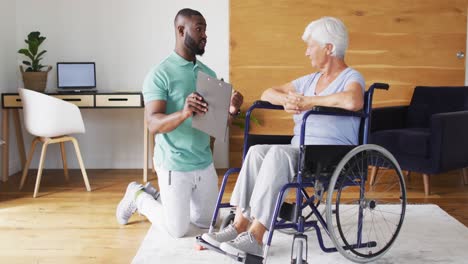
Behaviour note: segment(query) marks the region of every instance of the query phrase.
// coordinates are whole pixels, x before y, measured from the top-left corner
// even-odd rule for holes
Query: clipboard
[[[208,111],[203,115],[196,115],[192,117],[192,127],[200,130],[214,137],[218,140],[226,141],[227,126],[232,89],[232,85],[223,81],[221,81],[199,70],[197,78],[197,91],[204,99],[208,105]]]

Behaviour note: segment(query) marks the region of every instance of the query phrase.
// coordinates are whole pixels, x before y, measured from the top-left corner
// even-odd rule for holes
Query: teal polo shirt
[[[197,59],[195,63],[186,60],[180,56],[176,52],[172,52],[169,56],[158,65],[152,68],[144,80],[142,93],[143,93],[145,104],[154,100],[162,100],[166,101],[166,114],[170,114],[182,110],[187,96],[196,90],[197,75],[199,70],[211,76],[216,78],[216,73]],[[213,162],[212,155],[210,148],[210,139],[209,135],[192,127],[192,118],[188,118],[175,129],[167,133],[161,133],[157,134],[155,139],[154,158],[156,166],[169,170],[180,171],[190,171],[204,169]]]

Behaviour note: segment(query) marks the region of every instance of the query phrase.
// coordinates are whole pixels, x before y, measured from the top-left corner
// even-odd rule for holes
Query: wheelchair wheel
[[[298,243],[296,247],[296,258],[294,263],[292,264],[303,264],[304,262],[303,258],[302,260],[303,251],[303,247],[302,242],[298,242]]]
[[[307,259],[308,255],[307,248],[307,236],[303,234],[295,234],[294,237],[292,246],[291,259],[291,264],[308,264]]]
[[[339,163],[334,172],[328,187],[326,217],[327,225],[331,239],[339,252],[349,260],[362,263],[376,260],[389,250],[397,237],[402,226],[405,214],[406,204],[406,192],[404,178],[398,163],[391,153],[380,146],[368,144],[359,146],[350,151]],[[375,175],[373,185],[369,183],[369,166],[375,166],[381,168],[377,170],[380,175]]]

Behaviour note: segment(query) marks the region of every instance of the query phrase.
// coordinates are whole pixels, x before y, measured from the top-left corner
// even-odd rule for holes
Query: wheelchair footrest
[[[200,237],[202,236],[197,236],[196,239],[196,243],[210,250],[216,251],[216,252],[224,254],[226,253],[217,247],[207,242]]]
[[[242,263],[249,264],[262,264],[263,262],[263,257],[247,254],[245,257],[243,256],[232,255],[225,252],[219,248],[207,242],[200,237],[202,236],[197,236],[196,239],[196,243],[206,248],[230,257],[235,260]]]
[[[245,264],[262,264],[263,262],[263,257],[258,256],[254,255],[247,254],[244,261]]]

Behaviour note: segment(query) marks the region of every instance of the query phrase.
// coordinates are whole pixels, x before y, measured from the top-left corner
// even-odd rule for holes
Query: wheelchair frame
[[[266,263],[269,249],[275,229],[294,228],[297,232],[292,246],[291,263],[307,263],[307,236],[303,234],[307,228],[315,228],[320,248],[325,252],[334,252],[338,251],[347,258],[356,262],[366,262],[375,260],[381,256],[390,248],[397,236],[403,222],[406,205],[406,191],[403,176],[396,160],[389,152],[378,146],[367,144],[370,126],[373,94],[374,89],[389,89],[388,84],[374,83],[365,93],[363,111],[355,112],[337,108],[318,106],[306,112],[302,119],[300,142],[300,150],[297,176],[296,181],[284,185],[278,195],[272,220],[269,227],[268,239],[264,249],[263,258],[248,254],[244,256],[233,256],[228,254],[204,241],[201,236],[197,237],[198,243],[205,247],[230,256],[238,261],[245,263]],[[375,254],[361,256],[359,252],[354,252],[354,249],[374,247],[378,244],[374,241],[362,242],[362,224],[364,220],[363,207],[376,207],[376,202],[371,199],[364,201],[364,186],[367,179],[367,165],[362,179],[358,180],[357,184],[353,185],[353,179],[338,179],[349,162],[359,153],[366,153],[371,150],[383,159],[387,158],[388,162],[397,172],[401,193],[402,211],[396,232],[386,246],[380,251]],[[347,116],[361,118],[362,126],[362,145],[354,148],[346,153],[337,166],[330,180],[321,178],[319,168],[311,181],[304,181],[303,160],[305,156],[306,148],[304,136],[308,117],[312,115],[322,115]],[[351,244],[343,237],[343,233],[338,222],[338,231],[344,242],[344,245],[340,244],[338,237],[333,228],[329,227],[327,223],[332,223],[334,211],[331,206],[333,193],[336,191],[336,183],[340,184],[340,195],[342,190],[349,186],[360,186],[359,211],[357,238],[357,244]],[[245,123],[244,138],[243,161],[246,156],[249,146],[250,117],[253,109],[263,109],[284,110],[282,106],[275,105],[261,101],[257,101],[247,110]],[[289,189],[297,189],[293,217],[295,221],[287,224],[285,219],[278,220],[285,193]],[[224,175],[217,201],[217,205],[214,212],[209,232],[213,232],[220,209],[234,207],[228,203],[221,203],[228,178],[231,174],[240,172],[240,168],[230,168]],[[318,210],[321,200],[314,204],[317,192],[320,198],[326,190],[328,188],[326,220]],[[334,247],[325,247],[318,221],[332,240]],[[313,211],[306,217],[302,216],[302,211],[305,207],[309,207]],[[305,190],[309,187],[313,187],[316,193],[310,196]],[[315,215],[318,220],[306,221],[311,215]],[[353,251],[354,255],[348,256],[347,250]],[[353,146],[347,146],[350,150]],[[340,202],[337,201],[337,208]],[[298,245],[295,247],[296,241]]]

